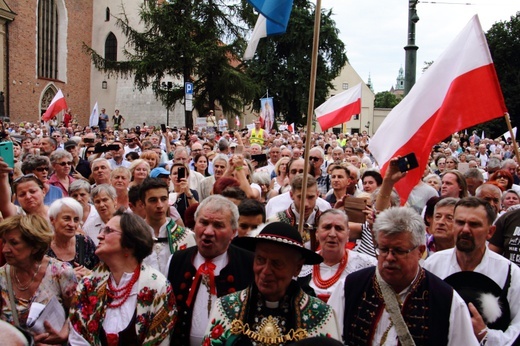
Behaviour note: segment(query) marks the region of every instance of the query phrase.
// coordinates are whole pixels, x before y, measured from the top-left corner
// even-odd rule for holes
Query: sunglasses
[[[302,169],[299,170],[295,169],[291,169],[290,172],[292,175],[299,174],[303,174],[304,172],[304,170]]]
[[[45,171],[48,172],[49,170],[49,168],[47,167],[38,167],[34,169],[36,170],[35,171],[41,172]]]
[[[13,181],[13,190],[17,191],[16,190],[17,185],[18,185],[25,182],[32,181],[36,182],[41,189],[45,188],[44,187],[43,183],[41,181],[35,174],[31,173],[21,176]]]
[[[66,166],[72,166],[73,162],[72,161],[70,162],[66,162],[56,163],[59,165],[63,167]]]
[[[316,162],[320,160],[320,158],[318,157],[310,156],[309,159],[311,161],[316,161]]]

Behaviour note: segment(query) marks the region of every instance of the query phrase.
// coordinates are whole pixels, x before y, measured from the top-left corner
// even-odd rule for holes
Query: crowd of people
[[[3,124],[4,140],[13,142],[14,167],[0,158],[0,240],[0,317],[2,334],[41,344],[102,345],[337,345],[517,345],[520,341],[520,172],[511,141],[458,134],[433,147],[422,177],[405,201],[393,187],[406,176],[393,157],[383,176],[370,150],[370,137],[366,132],[351,134],[313,133],[307,151],[305,133],[262,129],[258,120],[250,130],[231,131],[220,119],[211,130],[144,126],[123,129],[125,119],[117,113],[113,128],[107,115],[101,128],[84,128],[75,123],[50,128],[33,124]],[[42,305],[64,311],[64,322],[44,321],[42,330],[34,327],[35,308]]]

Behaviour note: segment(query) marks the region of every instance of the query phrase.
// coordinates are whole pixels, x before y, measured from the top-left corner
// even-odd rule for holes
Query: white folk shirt
[[[497,285],[504,288],[510,264],[511,266],[511,281],[507,296],[507,299],[510,305],[511,317],[511,321],[508,329],[504,332],[500,330],[489,330],[487,338],[487,345],[498,345],[503,346],[508,345],[512,345],[520,333],[520,268],[505,258],[493,252],[486,247],[484,255],[481,261],[473,271],[487,276],[497,283]],[[424,264],[424,268],[443,279],[462,270],[457,262],[455,249],[450,249],[437,252],[428,258]]]
[[[448,342],[448,346],[478,346],[479,344],[473,333],[471,321],[469,312],[463,299],[454,291],[451,305],[450,314]],[[390,326],[391,322],[389,313],[384,309],[375,330],[372,345],[375,346],[398,346],[398,336],[394,325]],[[341,330],[343,330],[344,320],[344,308],[345,304],[344,289],[344,285],[339,285],[335,290],[329,299],[328,303],[334,310]],[[411,284],[398,294],[399,301],[404,302],[409,292]],[[389,327],[387,337],[384,344],[380,344],[381,339]]]

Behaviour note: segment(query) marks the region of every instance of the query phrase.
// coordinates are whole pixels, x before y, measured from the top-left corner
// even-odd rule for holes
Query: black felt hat
[[[507,299],[502,293],[502,288],[489,277],[480,273],[471,271],[463,271],[452,274],[443,280],[454,288],[467,304],[472,303],[477,309],[488,327],[492,329],[497,329],[505,331],[508,327],[510,323],[510,308]]]
[[[323,262],[323,257],[315,252],[304,247],[303,241],[301,236],[297,229],[286,223],[280,222],[273,222],[266,225],[256,237],[241,237],[236,240],[236,245],[254,252],[257,244],[260,242],[268,242],[286,246],[298,250],[302,255],[305,260],[305,264],[309,264],[311,265]]]

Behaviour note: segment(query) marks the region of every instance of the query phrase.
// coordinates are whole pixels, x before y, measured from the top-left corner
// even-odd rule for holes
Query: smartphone
[[[415,153],[411,153],[407,155],[398,159],[397,162],[398,167],[401,172],[406,172],[419,166],[418,163]]]
[[[256,168],[267,166],[267,155],[265,154],[258,154],[256,155],[251,155],[251,159],[257,162],[257,164]]]
[[[0,155],[10,168],[14,168],[14,158],[13,143],[11,142],[1,142],[0,145]]]
[[[182,167],[178,167],[180,168],[178,170],[177,181],[181,181],[180,180],[185,178],[186,176],[186,168]]]
[[[161,128],[161,132],[164,133],[168,130],[166,130],[166,125],[164,124],[160,124]]]

